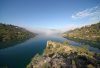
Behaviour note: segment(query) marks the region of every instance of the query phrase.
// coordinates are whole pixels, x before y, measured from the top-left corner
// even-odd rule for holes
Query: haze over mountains
[[[48,29],[53,29],[62,30],[60,31],[70,30],[70,29],[78,27],[87,25],[92,24],[99,21],[100,17],[100,0],[90,0],[92,1],[88,0],[89,1],[85,0],[82,1],[78,0],[76,1],[72,0],[68,1],[70,0],[42,0],[44,1],[40,0],[24,0],[26,1],[20,0],[13,0],[15,1],[11,0],[12,1],[4,0],[0,0],[1,11],[0,12],[0,22],[4,22],[5,23],[14,25],[26,28],[30,30],[35,29],[39,29],[35,31],[41,31],[39,30],[46,32],[46,30],[44,30],[42,29],[47,29],[47,30],[48,31]],[[52,31],[50,31],[51,34]],[[47,32],[47,34],[49,33],[49,32]]]
[[[67,24],[67,25],[65,25],[65,27],[59,29],[54,29],[54,28],[35,28],[33,29],[33,28],[27,28],[27,30],[31,31],[31,32],[34,32],[38,34],[53,35],[53,34],[61,34],[68,31],[73,30],[77,28],[81,28],[81,27],[88,26],[92,24],[94,24],[98,22],[91,22],[91,23],[84,24],[84,25],[82,24],[82,25],[77,25],[77,24]],[[99,21],[98,21],[99,22]]]

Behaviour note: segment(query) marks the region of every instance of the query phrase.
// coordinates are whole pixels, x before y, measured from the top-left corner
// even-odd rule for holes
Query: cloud
[[[100,17],[100,7],[98,6],[96,6],[88,9],[86,9],[82,11],[77,12],[77,13],[72,15],[71,17],[75,19],[87,17],[91,16],[89,17]]]

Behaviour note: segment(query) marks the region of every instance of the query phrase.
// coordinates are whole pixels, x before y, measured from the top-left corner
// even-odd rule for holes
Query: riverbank
[[[96,42],[88,40],[82,39],[71,37],[62,36],[64,37],[64,38],[75,41],[76,42],[86,45],[88,45],[92,47],[100,49],[100,45],[99,47],[100,43],[100,42]]]
[[[100,50],[100,22],[98,22],[95,24],[87,25],[80,28],[78,28],[65,32],[64,32],[62,36],[65,38],[78,42],[88,45],[93,46],[91,47],[99,48]]]
[[[0,42],[0,49],[5,49],[3,48],[11,47],[15,45],[19,44],[26,41],[27,40],[31,38],[34,38],[35,36],[34,34],[34,36],[27,38],[17,40],[13,40],[4,42]]]
[[[64,44],[57,42],[48,41],[47,44],[47,45],[44,51],[43,55],[41,55],[37,54],[32,60],[27,67],[28,68],[40,68],[38,67],[42,68],[46,68],[50,67],[51,68],[55,67],[59,68],[63,67],[64,68],[87,68],[85,67],[89,68],[94,67],[92,68],[97,67],[99,67],[100,66],[99,62],[100,64],[99,58],[100,60],[99,56],[100,58],[100,54],[94,53],[89,51],[87,48],[75,46],[70,45],[66,42],[62,43]]]

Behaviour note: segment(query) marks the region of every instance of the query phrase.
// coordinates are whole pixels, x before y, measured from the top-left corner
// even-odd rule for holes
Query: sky
[[[37,29],[41,31],[43,30],[46,29],[53,29],[68,30],[78,27],[91,24],[100,21],[100,0],[0,0],[0,22],[4,23],[11,24],[19,26],[24,27],[31,30],[36,29]],[[41,30],[39,29],[43,29]]]

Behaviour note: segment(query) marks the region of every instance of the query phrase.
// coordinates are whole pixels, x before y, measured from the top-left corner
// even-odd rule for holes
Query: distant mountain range
[[[85,26],[80,28],[75,28],[77,29],[71,30],[69,31],[64,33],[63,36],[66,38],[79,42],[91,45],[91,46],[96,47],[100,49],[100,22],[98,22],[98,23],[90,25]]]
[[[9,46],[9,43],[12,43],[16,41],[18,42],[24,40],[35,36],[35,33],[33,33],[23,28],[9,24],[6,24],[0,23],[0,48],[7,47]],[[5,45],[4,46],[4,44],[5,44]]]

